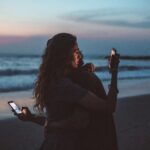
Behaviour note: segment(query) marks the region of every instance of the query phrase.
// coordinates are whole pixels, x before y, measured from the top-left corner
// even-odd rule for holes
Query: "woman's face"
[[[76,44],[73,48],[72,61],[72,66],[73,68],[77,68],[79,64],[79,62],[81,58],[78,46],[78,44]]]

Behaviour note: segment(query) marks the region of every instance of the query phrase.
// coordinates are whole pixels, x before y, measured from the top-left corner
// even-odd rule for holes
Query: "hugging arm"
[[[111,70],[110,71],[112,75],[111,79],[111,83],[109,87],[109,91],[107,95],[106,94],[105,90],[101,81],[93,72],[88,72],[90,71],[85,72],[78,77],[73,75],[72,80],[82,87],[90,91],[79,101],[78,100],[79,104],[86,108],[87,110],[86,112],[82,112],[82,111],[78,113],[78,111],[74,112],[74,113],[71,117],[66,120],[55,122],[51,123],[52,127],[59,126],[69,126],[75,123],[77,124],[78,120],[81,124],[87,125],[89,120],[88,111],[97,111],[111,114],[115,111],[116,107],[117,97],[118,92],[117,85],[117,77],[118,71],[119,57],[117,57],[115,61],[115,70],[114,68]],[[85,122],[83,123],[82,121],[84,120]]]
[[[69,118],[62,120],[49,122],[49,128],[53,130],[58,129],[64,128],[71,129],[78,129],[86,127],[89,123],[89,112],[92,111],[106,113],[113,113],[116,103],[117,94],[113,87],[111,87],[109,91],[108,96],[104,97],[107,99],[103,99],[99,97],[93,93],[89,91],[87,93],[83,98],[78,101],[78,104],[82,107],[77,107],[74,112]],[[43,120],[43,118],[39,118],[39,116],[34,116],[32,120],[33,122],[38,123],[40,122],[39,119],[42,120]]]

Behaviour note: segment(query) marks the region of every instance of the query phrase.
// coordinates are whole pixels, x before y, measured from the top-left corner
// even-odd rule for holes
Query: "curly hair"
[[[68,71],[71,64],[72,59],[72,55],[73,49],[72,51],[73,46],[77,43],[76,38],[74,35],[67,33],[62,33],[55,35],[53,38],[47,41],[47,46],[45,49],[45,51],[42,57],[42,62],[40,66],[39,73],[37,77],[37,79],[35,83],[34,93],[33,94],[35,99],[35,103],[34,107],[38,109],[39,111],[43,111],[44,107],[45,107],[47,102],[50,101],[50,95],[54,85],[61,79],[65,76],[67,71]]]

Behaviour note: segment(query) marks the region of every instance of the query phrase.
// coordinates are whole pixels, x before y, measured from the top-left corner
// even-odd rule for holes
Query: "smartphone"
[[[109,66],[110,70],[112,68],[114,68],[114,60],[117,52],[115,48],[112,48],[110,57],[109,58]]]
[[[19,105],[18,107],[14,101],[9,101],[8,103],[11,108],[17,113],[15,114],[21,114],[22,112],[20,108],[19,109]]]
[[[116,55],[116,50],[113,48],[111,51],[111,56]]]

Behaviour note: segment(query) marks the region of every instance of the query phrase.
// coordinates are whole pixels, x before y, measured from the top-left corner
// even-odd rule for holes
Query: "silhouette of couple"
[[[39,112],[45,112],[47,116],[33,115],[27,107],[22,107],[22,114],[18,115],[18,118],[23,121],[31,121],[44,126],[45,139],[42,144],[40,150],[117,150],[117,144],[115,128],[113,118],[113,114],[115,111],[118,91],[117,86],[117,78],[119,59],[119,54],[117,54],[115,49],[112,49],[116,52],[109,59],[109,68],[111,75],[111,82],[109,88],[108,95],[105,91],[101,81],[94,73],[95,69],[94,65],[92,63],[84,64],[83,56],[78,46],[77,39],[74,35],[67,33],[59,33],[49,40],[48,40],[42,60],[34,90],[34,96],[36,101],[35,106]]]

